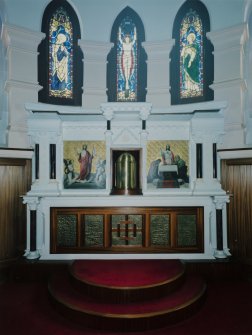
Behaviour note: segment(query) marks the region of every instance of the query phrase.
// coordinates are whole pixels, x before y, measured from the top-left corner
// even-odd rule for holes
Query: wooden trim
[[[25,159],[20,158],[22,159],[20,159],[16,158],[18,159],[8,158],[0,158],[0,166],[25,166],[27,162],[27,160]]]
[[[235,165],[252,165],[252,158],[242,158],[240,159],[229,159],[225,160],[227,166],[228,164],[228,166]]]
[[[245,151],[252,150],[252,147],[248,148],[232,148],[222,149],[218,149],[217,152],[221,152],[236,151]]]

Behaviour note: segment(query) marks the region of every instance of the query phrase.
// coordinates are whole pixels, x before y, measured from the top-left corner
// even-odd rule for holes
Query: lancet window
[[[171,104],[180,104],[213,100],[213,92],[210,87],[213,82],[214,65],[213,60],[213,47],[210,41],[206,38],[206,34],[210,29],[210,22],[208,13],[206,7],[199,0],[187,0],[182,6],[176,15],[173,28],[173,37],[175,40],[175,45],[171,52],[170,73],[171,99]]]
[[[53,0],[47,7],[43,15],[42,30],[46,36],[39,46],[38,70],[39,84],[43,87],[39,94],[39,101],[55,104],[68,105],[82,105],[83,70],[83,66],[82,61],[83,55],[78,43],[80,36],[80,31],[79,22],[76,14],[73,9],[66,0]]]
[[[130,7],[126,7],[117,17],[113,25],[111,33],[111,41],[114,45],[107,58],[108,62],[107,69],[107,86],[108,102],[134,102],[145,101],[146,95],[147,72],[146,61],[147,57],[145,51],[142,46],[142,43],[145,39],[144,27],[140,18]]]

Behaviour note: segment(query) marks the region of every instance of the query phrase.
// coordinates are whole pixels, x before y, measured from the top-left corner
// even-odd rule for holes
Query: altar
[[[101,103],[99,112],[85,110],[81,108],[30,103],[26,105],[30,143],[34,150],[32,183],[31,190],[22,198],[27,207],[27,247],[24,254],[27,259],[56,260],[98,258],[156,258],[204,259],[225,258],[230,255],[227,243],[227,225],[226,208],[229,198],[220,183],[220,170],[217,147],[221,143],[224,132],[223,112],[226,107],[226,102],[211,102],[174,106],[164,109],[152,109],[151,103]]]

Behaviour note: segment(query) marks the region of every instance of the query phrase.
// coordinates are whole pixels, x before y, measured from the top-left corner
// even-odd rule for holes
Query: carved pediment
[[[126,147],[124,146],[130,146],[139,145],[140,141],[139,136],[138,138],[137,133],[133,132],[129,129],[128,128],[124,128],[117,134],[115,136],[112,141],[113,143],[113,145]]]

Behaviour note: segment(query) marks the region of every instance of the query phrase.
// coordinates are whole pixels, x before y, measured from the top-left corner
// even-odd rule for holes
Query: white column
[[[40,258],[40,254],[37,248],[37,235],[38,237],[37,230],[37,209],[40,202],[40,199],[37,197],[32,197],[24,196],[23,199],[23,203],[27,205],[27,245],[24,256],[29,260],[39,259]]]
[[[227,243],[227,224],[226,209],[226,205],[229,201],[229,196],[215,196],[213,200],[216,210],[216,246],[215,250],[214,255],[217,258],[226,258],[231,255],[230,254]]]

